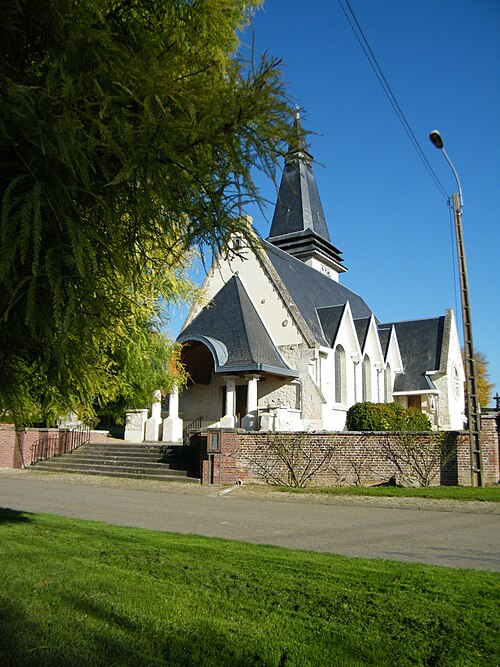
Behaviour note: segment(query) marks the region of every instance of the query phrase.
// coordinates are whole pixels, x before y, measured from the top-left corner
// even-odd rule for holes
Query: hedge
[[[429,419],[415,408],[406,408],[396,403],[377,403],[365,402],[353,405],[349,410],[347,414],[346,425],[347,430],[352,431],[427,431],[431,430]]]

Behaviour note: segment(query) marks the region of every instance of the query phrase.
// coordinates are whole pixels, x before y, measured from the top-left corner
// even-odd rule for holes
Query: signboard
[[[210,432],[209,430],[208,435],[207,446],[207,450],[208,454],[221,453],[221,443],[220,432]]]

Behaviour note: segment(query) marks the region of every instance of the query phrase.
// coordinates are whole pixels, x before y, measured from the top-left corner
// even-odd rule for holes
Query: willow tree
[[[241,204],[260,199],[252,175],[258,169],[272,176],[287,139],[291,108],[282,82],[279,62],[266,56],[245,58],[238,40],[261,1],[257,0],[3,0],[0,6],[0,242],[0,412],[13,415],[19,425],[41,417],[48,420],[72,407],[85,411],[119,397],[129,403],[146,400],[152,387],[168,387],[175,373],[175,347],[162,335],[161,305],[185,297],[192,287],[186,277],[186,261],[192,247],[220,248],[231,231],[248,232],[240,217]]]

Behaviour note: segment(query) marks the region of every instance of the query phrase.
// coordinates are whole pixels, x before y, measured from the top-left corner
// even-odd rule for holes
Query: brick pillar
[[[220,447],[220,452],[211,452],[210,444],[200,449],[201,466],[200,464],[201,480],[202,484],[235,484],[238,478],[237,463],[237,451],[239,446],[237,429],[208,429],[207,440],[209,441],[212,434],[218,435]]]
[[[16,467],[16,451],[17,447],[16,440],[16,432],[14,426],[4,426],[0,428],[0,467],[5,468],[11,468]],[[17,467],[21,467],[19,464]]]
[[[486,484],[496,484],[500,479],[500,413],[490,413],[481,416],[481,430],[484,476]]]

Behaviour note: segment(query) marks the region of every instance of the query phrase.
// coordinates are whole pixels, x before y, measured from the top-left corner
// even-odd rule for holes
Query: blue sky
[[[303,125],[315,133],[309,139],[315,174],[333,245],[341,249],[348,272],[341,276],[341,283],[362,295],[381,321],[435,317],[451,306],[456,312],[461,335],[461,318],[451,210],[418,157],[349,26],[338,0],[267,0],[252,22],[256,53],[267,51],[283,60],[283,73],[289,93],[304,110]],[[500,153],[499,111],[500,107],[500,3],[496,0],[350,0],[350,4],[413,132],[447,193],[456,192],[455,179],[442,154],[428,140],[429,131],[438,128],[461,180],[464,198],[463,222],[475,347],[488,357],[491,382],[500,393],[500,257],[498,221],[500,206],[498,157]],[[254,227],[267,237],[274,207],[269,206],[265,218],[257,209],[246,211],[254,217]],[[263,193],[271,202],[277,197],[272,183],[259,179]],[[252,42],[248,31],[242,41]]]

